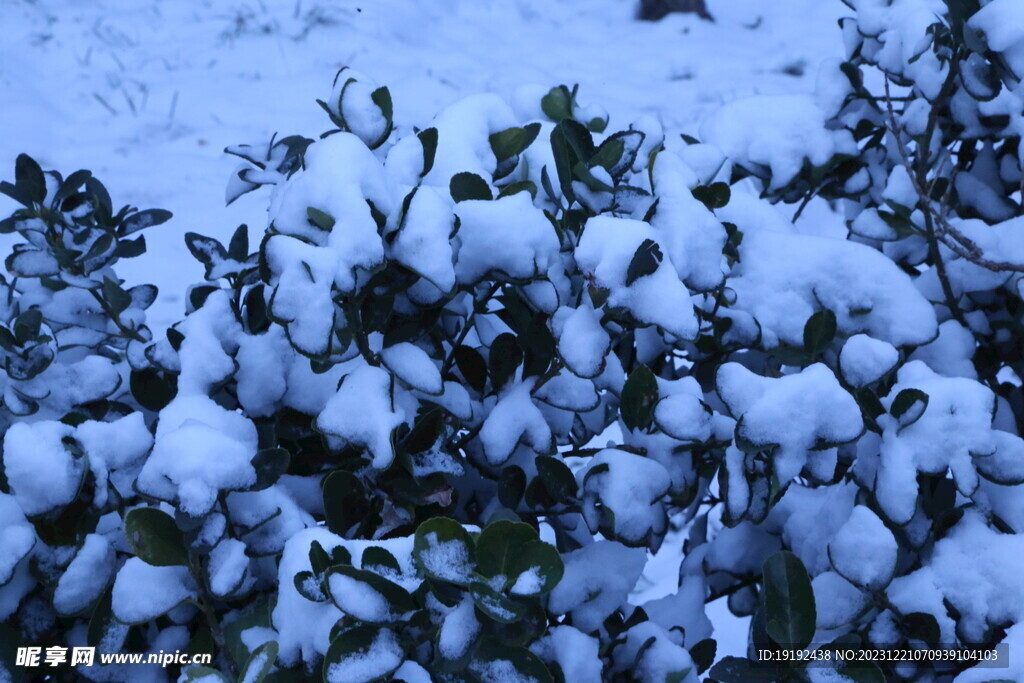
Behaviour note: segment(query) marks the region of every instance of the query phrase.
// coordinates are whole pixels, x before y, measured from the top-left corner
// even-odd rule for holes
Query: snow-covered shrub
[[[214,667],[187,667],[184,680],[627,681],[871,680],[980,680],[969,659],[886,666],[840,659],[755,661],[761,652],[831,643],[837,648],[991,645],[1019,634],[1024,587],[1008,560],[1019,554],[1024,443],[1019,436],[1021,294],[1014,268],[991,269],[993,258],[1013,258],[1015,227],[951,175],[971,149],[961,116],[977,99],[957,103],[943,69],[980,57],[1005,67],[1016,53],[988,27],[986,49],[963,32],[1004,0],[993,0],[969,21],[928,0],[859,1],[847,30],[852,62],[825,67],[818,93],[729,104],[696,138],[667,132],[649,116],[617,131],[601,107],[579,103],[577,88],[522,89],[511,106],[492,94],[452,103],[421,129],[398,126],[387,88],[344,68],[322,106],[334,127],[317,139],[296,135],[226,150],[244,160],[229,182],[227,201],[268,186],[268,229],[254,249],[242,225],[227,243],[190,232],[186,244],[205,268],[205,281],[189,288],[187,317],[152,339],[111,275],[92,288],[64,263],[39,282],[74,282],[100,298],[105,331],[140,336],[115,346],[127,382],[104,412],[89,412],[91,377],[37,396],[38,413],[8,418],[0,495],[0,602],[12,642],[101,644],[103,651],[210,651]],[[750,658],[715,658],[716,642],[704,605],[718,599],[750,621]],[[845,202],[851,234],[790,220],[750,190],[751,182],[769,200]],[[657,599],[637,599],[637,584],[668,553],[679,580]],[[19,286],[20,309],[42,321],[32,341],[92,357],[41,332],[52,316]],[[887,100],[853,75],[874,64],[886,70],[897,91]],[[992,146],[996,171],[1009,173],[1016,148],[1008,133]],[[81,671],[102,680],[135,679],[137,672],[108,668]],[[986,251],[961,253],[948,243],[970,233]],[[977,154],[956,172],[991,180]],[[1011,173],[999,196],[1019,204]],[[873,215],[894,233],[865,234]],[[32,226],[27,213],[3,225]]]
[[[1021,524],[1024,466],[1022,371],[1024,232],[1021,216],[1024,159],[1020,145],[1024,106],[1024,6],[1014,0],[846,0],[852,15],[840,21],[848,59],[823,64],[814,95],[762,97],[732,103],[706,124],[702,135],[730,156],[732,181],[751,176],[763,197],[799,204],[786,235],[762,230],[746,232],[730,282],[739,308],[749,311],[760,325],[760,346],[771,355],[800,339],[815,343],[835,376],[818,364],[773,380],[754,377],[749,361],[720,368],[718,393],[739,422],[734,446],[726,453],[723,488],[731,532],[760,547],[792,550],[807,568],[817,609],[815,642],[863,643],[870,647],[986,647],[1003,641],[1019,648],[1021,612],[1013,606],[1022,587],[1013,554]],[[973,664],[969,662],[902,665],[891,673],[902,679],[976,681],[1018,678],[1004,670],[959,672]],[[802,214],[823,197],[846,220],[846,240]],[[752,631],[754,642],[772,635],[771,617],[757,614]],[[800,466],[803,480],[785,491],[785,480]],[[798,382],[818,367],[820,377],[802,388]],[[745,664],[733,660],[734,678],[740,681]],[[831,384],[834,395],[816,394]]]

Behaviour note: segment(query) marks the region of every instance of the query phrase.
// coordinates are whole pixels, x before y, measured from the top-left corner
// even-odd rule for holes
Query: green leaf
[[[836,335],[837,325],[835,313],[828,309],[823,309],[812,314],[805,324],[803,332],[804,349],[812,356],[816,356],[823,352],[830,346]]]
[[[245,261],[249,254],[249,248],[248,229],[245,224],[241,224],[235,231],[230,240],[228,248],[228,257],[240,263]]]
[[[268,641],[254,650],[240,672],[239,680],[248,683],[261,683],[268,675],[276,662],[279,647],[277,641]]]
[[[380,109],[386,121],[386,129],[380,138],[373,144],[369,145],[371,149],[375,149],[385,142],[390,135],[393,128],[393,104],[389,89],[383,86],[378,88],[371,93],[371,99]]]
[[[335,219],[327,213],[313,207],[307,207],[307,218],[310,223],[319,229],[325,232],[330,232],[335,224]]]
[[[799,649],[809,644],[815,633],[816,609],[811,583],[804,565],[797,556],[788,551],[779,551],[766,559],[762,568],[764,583],[764,604],[767,634],[779,645]]]
[[[546,95],[542,97],[541,104],[542,111],[551,121],[558,122],[572,117],[573,99],[569,90],[564,84],[551,89]]]
[[[488,363],[492,385],[495,391],[500,390],[514,375],[516,370],[523,361],[523,352],[516,340],[515,334],[507,333],[502,333],[493,340],[489,353]]]
[[[710,679],[719,683],[748,683],[759,680],[769,681],[777,679],[772,676],[774,667],[738,657],[728,656],[722,659],[712,667],[709,673]]]
[[[527,649],[504,644],[492,638],[487,638],[482,640],[469,667],[471,671],[479,671],[490,667],[495,662],[506,662],[511,665],[517,674],[516,680],[535,681],[539,683],[553,683],[553,678],[550,672],[539,658]]]
[[[161,209],[146,209],[148,210],[139,211],[128,216],[120,223],[118,230],[118,234],[123,237],[145,229],[165,223],[174,216],[171,212]]]
[[[523,180],[508,184],[501,188],[498,195],[498,199],[524,191],[530,194],[532,199],[536,199],[538,188],[534,182],[527,180]]]
[[[46,192],[45,175],[36,161],[26,154],[19,154],[16,159],[15,170],[16,187],[29,201],[41,205],[45,198]]]
[[[131,295],[123,289],[119,284],[108,277],[104,277],[103,286],[104,298],[110,308],[115,315],[119,314],[127,309],[132,303]]]
[[[17,316],[13,325],[13,332],[18,345],[22,346],[29,342],[37,339],[40,332],[43,318],[40,310],[36,308],[31,308]]]
[[[627,379],[622,389],[620,401],[620,414],[625,425],[629,430],[646,429],[651,425],[655,408],[659,395],[656,377],[647,366],[638,363]]]
[[[365,487],[359,479],[349,471],[335,470],[326,476],[321,484],[327,525],[329,530],[344,537],[352,527],[362,522],[371,509]]]
[[[526,615],[527,609],[525,605],[503,595],[481,581],[476,581],[469,584],[469,590],[478,609],[491,619],[499,623],[509,624],[517,622]]]
[[[186,245],[193,257],[205,266],[205,274],[208,279],[212,276],[214,268],[227,259],[227,253],[223,246],[218,240],[195,233],[189,232],[185,236]]]
[[[369,683],[373,681],[391,680],[391,675],[405,658],[398,640],[388,629],[370,625],[361,625],[338,634],[331,642],[324,657],[323,668],[323,681],[328,682],[342,680],[346,683]],[[332,668],[347,669],[345,661],[350,659],[356,659],[360,662],[351,668],[351,672],[341,677],[331,675]],[[381,667],[382,662],[397,662],[386,669]]]
[[[709,668],[714,663],[717,651],[717,644],[715,640],[710,637],[700,641],[689,648],[689,653],[700,675]]]
[[[325,575],[325,584],[335,605],[344,612],[364,621],[371,621],[371,615],[359,614],[361,599],[354,604],[348,602],[349,593],[335,594],[331,589],[332,585],[331,577],[335,575],[343,576],[366,586],[359,590],[360,595],[368,595],[367,590],[374,591],[383,597],[389,607],[389,612],[384,621],[396,620],[403,614],[416,609],[416,604],[410,593],[397,584],[371,571],[356,568],[349,565],[337,565],[329,568]]]
[[[364,569],[373,570],[375,569],[393,572],[397,574],[401,574],[401,568],[399,563],[392,553],[381,547],[377,546],[371,546],[364,549],[361,558],[361,564]]]
[[[116,652],[120,650],[128,633],[128,627],[117,620],[112,611],[112,604],[111,591],[107,590],[95,605],[88,624],[86,642],[90,647],[99,647],[101,643],[107,647],[109,652]]]
[[[498,482],[498,494],[499,502],[506,507],[513,510],[518,507],[526,488],[526,475],[520,466],[510,465],[503,469]]]
[[[454,348],[453,354],[456,366],[467,383],[478,393],[484,393],[487,377],[487,365],[482,356],[476,349],[463,345]]]
[[[731,188],[726,182],[717,182],[706,186],[698,186],[692,189],[693,196],[704,204],[708,209],[713,210],[725,207],[728,203],[731,197]]]
[[[625,286],[629,287],[638,279],[652,274],[656,271],[663,260],[664,256],[658,244],[650,239],[645,239],[637,249],[628,267],[625,282]]]
[[[145,236],[141,236],[136,239],[132,240],[122,238],[118,240],[115,254],[117,258],[134,258],[146,253],[147,247]]]
[[[164,377],[158,370],[151,368],[146,368],[139,370],[132,370],[130,376],[130,388],[133,398],[144,408],[153,412],[157,412],[167,405],[174,397],[177,391],[176,376],[171,375]]]
[[[246,490],[253,491],[260,491],[268,488],[278,481],[283,474],[287,472],[291,460],[289,452],[283,448],[276,448],[262,449],[253,457],[251,462],[256,472],[256,483]]]
[[[578,485],[575,477],[567,465],[560,459],[550,456],[538,456],[535,460],[535,465],[537,469],[537,480],[543,483],[544,487],[554,502],[566,504],[575,501],[578,493]]]
[[[432,170],[435,160],[438,141],[438,132],[436,128],[431,127],[419,132],[417,136],[421,143],[423,150],[423,169],[420,174],[421,178],[426,176]]]
[[[189,559],[182,532],[178,528],[171,516],[154,507],[141,507],[130,510],[125,517],[125,533],[129,544],[136,555],[146,563],[155,566],[188,566]]]
[[[625,152],[625,145],[621,137],[611,137],[604,141],[600,146],[590,161],[591,167],[596,166],[600,166],[611,172],[619,163]]]
[[[558,551],[554,546],[537,539],[526,544],[518,553],[513,556],[509,571],[509,589],[518,595],[531,596],[546,594],[555,588],[562,579],[564,574],[564,564]],[[540,582],[534,587],[525,582],[517,587],[517,583],[523,575],[528,572]]]
[[[329,599],[324,590],[322,581],[318,577],[319,572],[315,573],[310,571],[301,571],[293,576],[293,585],[298,593],[307,600],[317,603],[324,603]]]
[[[484,576],[490,578],[501,575],[511,579],[511,571],[515,556],[520,553],[529,543],[539,539],[538,532],[529,524],[504,520],[498,520],[487,525],[482,531],[476,542],[477,571]]]
[[[468,584],[475,565],[475,555],[473,539],[461,525],[452,519],[443,517],[435,517],[420,524],[415,533],[413,559],[426,575],[437,580],[462,585]]]
[[[499,162],[516,157],[528,148],[536,138],[542,126],[538,123],[531,123],[524,127],[514,127],[492,134],[489,139],[491,148],[496,158]]]
[[[450,181],[450,193],[452,198],[456,203],[469,200],[491,200],[493,197],[490,187],[485,179],[475,174],[468,172],[461,172],[454,175]]]
[[[190,665],[182,670],[182,676],[179,680],[183,683],[210,683],[210,677],[225,683],[231,683],[231,679],[221,672],[210,667],[198,665]]]
[[[897,419],[903,428],[914,423],[924,414],[929,402],[929,396],[919,389],[909,388],[899,392],[890,407],[890,414]]]

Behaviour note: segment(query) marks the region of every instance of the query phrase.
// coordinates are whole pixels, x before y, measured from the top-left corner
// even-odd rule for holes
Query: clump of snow
[[[896,568],[898,546],[893,534],[869,508],[858,504],[853,510],[848,520],[839,530],[829,545],[829,557],[836,572],[855,585],[874,590],[884,588],[893,578]]]
[[[587,278],[596,285],[610,290],[607,306],[627,308],[640,322],[656,325],[681,339],[693,339],[697,332],[697,322],[689,292],[681,280],[672,262],[671,253],[660,247],[660,236],[649,224],[635,220],[601,215],[588,220],[575,252],[576,261]],[[629,267],[637,251],[647,239],[659,245],[663,258],[652,273],[638,278],[627,285]]]
[[[459,603],[444,616],[438,636],[438,648],[442,656],[449,660],[457,660],[467,653],[480,630],[481,626],[476,617],[473,598],[467,593]]]
[[[535,207],[528,193],[517,193],[493,201],[471,200],[458,203],[454,209],[461,222],[455,241],[457,246],[456,279],[459,284],[472,284],[491,274],[516,279],[531,279],[539,273],[544,273],[557,262],[560,245],[555,229],[539,208]]]
[[[209,558],[209,582],[211,591],[217,596],[227,596],[237,591],[243,584],[249,564],[249,559],[246,554],[246,544],[238,539],[226,538],[219,543],[211,552]]]
[[[436,364],[424,350],[409,342],[403,342],[384,349],[381,353],[381,359],[384,365],[401,380],[412,387],[431,395],[438,395],[444,392],[440,371]]]
[[[527,444],[536,451],[542,453],[550,448],[552,435],[550,426],[532,399],[531,392],[536,383],[536,378],[510,385],[503,393],[486,418],[480,431],[480,438],[487,460],[492,464],[497,465],[507,461],[519,443]]]
[[[566,680],[582,683],[599,683],[602,679],[602,668],[599,656],[599,643],[596,639],[583,633],[571,626],[559,625],[550,629],[547,634],[530,645],[530,650],[543,661],[558,664]]]
[[[59,613],[67,615],[75,614],[83,610],[100,596],[112,577],[115,567],[115,550],[104,536],[97,534],[87,534],[83,544],[61,577],[54,592],[54,607]]]
[[[625,641],[615,647],[613,654],[616,664],[613,670],[628,670],[633,677],[642,683],[660,683],[667,680],[677,680],[681,683],[697,683],[699,679],[693,662],[687,650],[682,647],[682,636],[676,631],[667,631],[649,620],[634,626],[625,633]]]
[[[854,398],[843,389],[830,369],[821,363],[812,365],[797,373],[778,378],[760,377],[738,363],[726,363],[720,367],[716,382],[719,395],[739,421],[736,428],[737,436],[757,446],[778,447],[772,464],[780,482],[787,482],[798,474],[810,458],[824,457],[818,449],[823,444],[831,446],[856,439],[864,429],[860,409]]]
[[[839,364],[843,377],[847,383],[856,388],[862,387],[876,381],[892,369],[899,362],[899,351],[887,342],[873,338],[865,334],[858,334],[849,338],[843,346],[839,356]]]
[[[189,396],[180,394],[161,411],[153,450],[139,474],[137,482],[140,491],[164,500],[177,501],[182,510],[196,516],[204,514],[212,508],[220,491],[242,489],[255,483],[256,474],[251,462],[257,451],[257,436],[255,426],[239,413],[230,411],[203,395]]]
[[[27,516],[39,515],[71,502],[77,494],[84,474],[85,464],[82,459],[75,457],[62,441],[73,436],[74,428],[57,421],[40,421],[33,423],[17,422],[9,428],[4,437],[3,461],[5,474],[12,493]]]
[[[737,296],[736,307],[753,315],[761,325],[765,347],[772,347],[782,342],[799,348],[803,346],[803,332],[806,321],[817,310],[827,308],[835,314],[839,332],[850,335],[864,333],[897,346],[922,344],[936,337],[937,323],[932,306],[893,261],[870,247],[850,241],[809,235],[784,234],[776,232],[756,232],[745,235],[740,247],[741,261],[729,281]]]
[[[617,449],[606,449],[592,457],[586,468],[579,471],[577,477],[581,483],[583,514],[593,532],[600,526],[601,514],[599,506],[614,513],[614,535],[630,544],[646,543],[649,538],[661,534],[667,522],[665,509],[660,501],[670,487],[670,476],[664,466],[652,459]]]
[[[571,613],[574,625],[584,633],[589,633],[600,628],[603,621],[625,601],[642,573],[646,562],[646,552],[639,548],[630,548],[613,541],[600,540],[561,556],[566,567],[563,577],[549,595],[549,609],[556,614]]]
[[[390,465],[394,457],[391,436],[392,431],[405,422],[406,416],[402,408],[394,404],[391,395],[391,378],[384,369],[368,365],[362,365],[345,376],[337,392],[327,403],[316,419],[316,425],[319,430],[354,446],[362,446],[370,452],[374,468],[385,469]]]
[[[800,94],[760,95],[735,101],[724,106],[704,124],[701,131],[704,139],[720,148],[732,161],[757,175],[762,175],[769,169],[771,174],[771,189],[779,189],[790,183],[808,162],[814,166],[823,166],[838,154],[856,155],[857,149],[851,134],[845,130],[830,130],[826,128],[827,115],[811,95]]]
[[[198,597],[197,588],[187,568],[180,566],[153,566],[136,557],[130,557],[120,569],[114,582],[112,594],[112,609],[115,616],[124,623],[131,624],[149,621],[168,612],[185,600]]]
[[[552,319],[553,333],[557,340],[557,348],[559,355],[570,371],[582,378],[592,378],[598,376],[604,368],[606,356],[610,347],[610,339],[608,333],[600,324],[600,313],[589,306],[583,305],[576,308],[564,307],[557,310]]]

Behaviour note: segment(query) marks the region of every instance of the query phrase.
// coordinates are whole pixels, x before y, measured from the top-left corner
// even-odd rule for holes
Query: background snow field
[[[634,22],[632,0],[342,0],[285,0],[154,2],[130,0],[8,0],[0,4],[0,168],[11,169],[17,153],[30,152],[44,168],[89,168],[113,190],[115,202],[170,209],[175,220],[147,234],[150,259],[123,262],[120,273],[127,281],[157,284],[161,294],[147,321],[156,329],[178,320],[184,309],[184,286],[201,278],[201,268],[187,253],[182,236],[191,230],[225,242],[238,224],[247,222],[254,244],[267,224],[263,203],[248,197],[224,208],[224,186],[238,160],[221,152],[228,145],[266,141],[272,133],[316,135],[323,129],[323,113],[313,100],[327,98],[331,78],[340,66],[351,66],[391,89],[397,126],[423,125],[445,106],[473,93],[494,92],[509,100],[516,87],[580,83],[582,101],[600,103],[622,127],[645,112],[662,120],[666,127],[695,133],[705,116],[727,102],[747,95],[810,92],[821,59],[843,55],[837,20],[844,13],[841,3],[822,0],[710,0],[715,24],[688,15],[671,15],[659,22]],[[7,215],[15,206],[7,197],[0,197],[0,213]]]

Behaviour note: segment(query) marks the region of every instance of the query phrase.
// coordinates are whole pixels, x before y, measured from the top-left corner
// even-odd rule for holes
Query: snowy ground
[[[581,84],[581,101],[601,103],[620,124],[652,112],[671,129],[695,132],[701,120],[724,102],[756,93],[806,92],[812,89],[819,61],[842,53],[836,20],[846,8],[837,0],[708,0],[716,24],[678,15],[655,24],[632,21],[633,0],[290,0],[154,2],[135,0],[2,0],[0,10],[0,178],[11,179],[16,154],[28,151],[45,168],[90,169],[110,187],[116,202],[172,210],[175,220],[147,234],[150,257],[118,266],[128,283],[153,282],[162,294],[151,315],[154,327],[168,324],[182,315],[184,286],[201,278],[203,268],[188,255],[181,236],[190,230],[226,239],[239,223],[248,222],[254,240],[263,229],[265,201],[251,195],[224,209],[224,186],[235,161],[221,153],[226,144],[266,141],[273,132],[316,135],[330,125],[314,100],[327,95],[336,69],[349,64],[391,88],[397,125],[425,124],[439,108],[469,93],[492,91],[506,96],[522,84]],[[662,551],[641,588],[649,599],[673,590],[679,555]],[[720,633],[720,651],[737,652],[746,634],[735,628]],[[13,204],[0,196],[0,214],[6,215]]]

